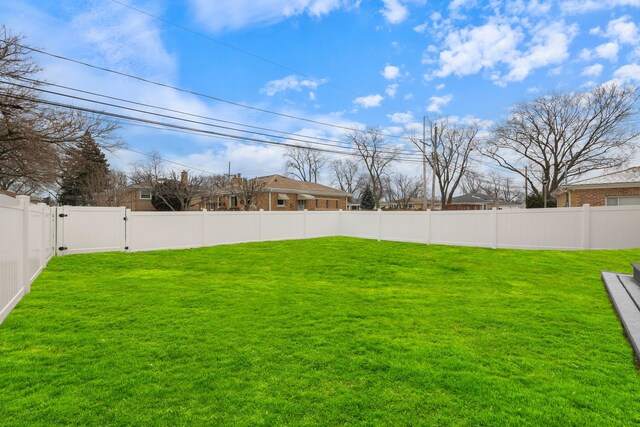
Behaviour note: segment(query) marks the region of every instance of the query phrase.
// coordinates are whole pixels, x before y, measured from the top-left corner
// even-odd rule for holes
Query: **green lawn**
[[[640,377],[629,345],[600,280],[600,269],[630,271],[629,261],[640,260],[640,250],[575,252],[499,250],[435,246],[341,238],[234,245],[191,250],[83,255],[54,258],[12,314],[0,326],[0,425],[284,425],[637,425],[640,421]]]

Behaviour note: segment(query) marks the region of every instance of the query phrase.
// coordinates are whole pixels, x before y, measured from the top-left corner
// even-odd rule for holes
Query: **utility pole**
[[[544,205],[543,205],[546,210],[547,206],[547,187],[548,181],[545,177],[542,182],[543,186],[543,191]]]
[[[427,164],[426,141],[426,116],[423,116],[423,129],[422,148],[422,152],[423,160],[422,158],[423,168],[423,210],[427,210]]]
[[[524,186],[525,192],[525,200],[524,205],[525,209],[527,208],[528,190],[528,168],[529,167],[525,166],[524,170],[525,184],[525,188]]]
[[[435,190],[436,174],[437,154],[437,150],[438,128],[436,124],[434,127],[434,135],[432,151],[432,195],[431,193],[432,199],[432,210],[435,210]]]

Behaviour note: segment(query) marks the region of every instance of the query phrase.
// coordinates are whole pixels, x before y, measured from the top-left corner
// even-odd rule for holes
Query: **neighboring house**
[[[514,203],[485,194],[479,193],[470,193],[459,196],[453,197],[450,204],[446,204],[446,210],[489,210],[495,207],[499,209],[509,209],[520,208],[523,206],[519,203]]]
[[[578,207],[587,204],[594,206],[610,206],[633,205],[640,205],[640,166],[636,166],[619,172],[615,172],[592,178],[577,181],[566,185],[562,185],[550,194],[556,197],[558,207]]]
[[[346,210],[349,194],[345,192],[320,184],[295,180],[281,175],[271,175],[255,178],[259,185],[255,199],[251,201],[251,210],[279,211],[306,210],[322,211],[339,210]],[[222,210],[246,210],[238,188],[242,176],[238,174],[232,178],[230,185],[216,192],[217,194],[216,208]]]
[[[153,187],[151,183],[141,183],[130,185],[124,188],[120,197],[120,201],[119,205],[123,206],[134,211],[155,211],[155,209],[151,202],[152,194],[152,189]]]
[[[381,209],[386,210],[395,210],[399,209],[408,210],[423,210],[424,198],[410,198],[407,202],[405,208],[401,208],[397,202],[381,202]],[[433,204],[431,200],[427,200],[427,209],[440,210],[441,206],[438,200],[435,205],[432,209]]]

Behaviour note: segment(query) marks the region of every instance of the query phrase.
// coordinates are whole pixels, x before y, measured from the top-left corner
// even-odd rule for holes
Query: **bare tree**
[[[463,179],[470,169],[472,151],[478,150],[480,143],[478,136],[479,127],[477,123],[469,125],[460,125],[452,124],[445,120],[441,120],[432,126],[434,130],[434,140],[436,133],[434,129],[438,128],[437,142],[432,140],[432,147],[436,146],[435,155],[426,156],[427,162],[432,169],[441,195],[441,206],[443,211],[450,202]]]
[[[231,187],[231,193],[236,196],[239,203],[245,211],[255,210],[259,209],[257,208],[258,194],[261,192],[265,185],[264,181],[257,178],[253,178],[249,179],[245,178],[237,177],[237,179],[232,179]]]
[[[518,203],[523,201],[524,196],[522,187],[514,184],[513,178],[504,176],[496,172],[492,172],[488,175],[483,175],[476,171],[468,170],[461,182],[461,184],[464,194],[477,193],[483,193],[493,197],[499,199],[512,203]]]
[[[411,199],[419,197],[421,193],[422,185],[422,178],[414,177],[403,174],[394,174],[384,179],[388,199],[398,205],[398,209],[407,209]]]
[[[312,148],[307,143],[307,147],[287,147],[285,155],[287,159],[285,167],[285,174],[294,178],[307,182],[312,182],[317,183],[321,169],[325,166],[328,160],[326,156],[319,151]]]
[[[98,116],[90,116],[77,112],[50,107],[43,103],[38,91],[39,82],[36,78],[39,68],[29,55],[29,50],[23,46],[21,37],[13,35],[3,25],[0,29],[0,95],[0,189],[11,190],[27,194],[33,194],[45,191],[54,192],[66,154],[81,141],[86,132],[90,132],[101,148],[112,149],[123,144],[112,136],[117,126],[115,122],[104,120]]]
[[[464,194],[478,193],[483,191],[483,187],[484,183],[483,178],[481,174],[471,169],[470,168],[463,177],[461,181],[461,187]]]
[[[385,142],[380,128],[375,127],[360,131],[349,132],[346,136],[355,144],[355,152],[360,156],[363,161],[370,180],[376,208],[380,207],[380,200],[382,196],[383,184],[383,178],[388,171],[390,166],[393,161],[397,160],[399,152],[398,148],[390,146]]]
[[[153,152],[146,161],[137,162],[132,165],[131,176],[132,183],[148,185],[151,191],[152,199],[152,203],[156,209],[161,210],[182,211],[189,210],[195,197],[203,195],[206,191],[206,177],[201,175],[191,174],[187,171],[175,172],[177,171],[167,169],[158,152]]]
[[[554,93],[540,97],[530,102],[516,104],[509,117],[494,129],[493,137],[484,154],[495,161],[502,167],[527,179],[529,187],[535,195],[549,194],[563,182],[586,172],[618,167],[626,163],[634,154],[639,133],[633,122],[640,93],[639,88],[621,87],[612,84],[607,84],[582,93]],[[525,177],[524,166],[529,166],[528,175]]]
[[[358,200],[360,195],[366,183],[360,163],[351,159],[339,159],[331,162],[330,165],[333,177],[332,184],[339,187],[341,191],[349,193],[351,200]]]
[[[484,193],[498,199],[500,199],[510,203],[518,203],[523,201],[524,198],[523,189],[513,184],[513,178],[503,176],[496,172],[492,172],[482,181],[481,188]]]

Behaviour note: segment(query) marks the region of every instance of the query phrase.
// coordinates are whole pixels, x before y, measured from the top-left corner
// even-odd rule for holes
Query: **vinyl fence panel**
[[[114,251],[123,251],[125,247],[125,207],[114,208],[108,207],[86,207],[64,206],[58,209],[57,237],[58,243],[58,255]]]
[[[204,227],[203,212],[127,212],[128,224],[127,246],[130,251],[137,251],[171,249],[193,248],[203,246]]]
[[[344,212],[341,218],[341,234],[350,237],[356,237],[374,239],[378,239],[380,236],[380,212],[364,211],[354,211],[352,212]]]
[[[495,226],[494,221],[494,211],[440,211],[436,212],[431,212],[431,243],[436,244],[487,247],[494,247],[494,241]]]
[[[229,244],[260,241],[261,229],[261,212],[206,212],[205,219],[204,246],[212,246],[220,244]]]
[[[296,212],[262,212],[262,223],[261,240],[264,241],[294,239],[301,239],[305,238],[305,211],[298,211]]]
[[[23,271],[25,264],[23,257],[24,242],[23,237],[24,220],[23,210],[18,200],[0,194],[0,317],[0,324],[26,292]]]
[[[418,211],[414,212],[380,212],[380,239],[385,240],[426,243],[428,234],[429,220],[430,212],[425,212]]]
[[[333,211],[307,211],[305,219],[305,237],[307,238],[324,237],[340,235],[340,218],[341,212]]]
[[[43,269],[53,254],[53,249],[55,242],[55,236],[51,231],[52,220],[55,210],[43,204],[35,205],[30,204],[28,196],[20,196],[16,198],[0,195],[0,324],[24,295],[29,292],[31,283]]]
[[[589,227],[590,247],[594,249],[607,249],[634,248],[640,246],[640,206],[620,206],[616,207],[603,207],[591,208]]]
[[[512,209],[497,212],[497,246],[501,248],[542,249],[583,249],[583,208],[555,208],[553,209]]]

